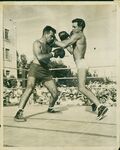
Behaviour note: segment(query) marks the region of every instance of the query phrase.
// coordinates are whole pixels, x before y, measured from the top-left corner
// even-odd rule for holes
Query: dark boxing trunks
[[[29,76],[35,77],[37,81],[38,80],[40,82],[44,83],[44,82],[52,79],[52,77],[51,73],[47,67],[44,67],[38,64],[33,63],[30,65],[30,69],[28,75]]]

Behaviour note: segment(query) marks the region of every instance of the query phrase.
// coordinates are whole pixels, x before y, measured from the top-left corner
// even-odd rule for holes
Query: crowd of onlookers
[[[3,73],[3,86],[4,84],[3,91],[3,102],[4,106],[17,105],[19,104],[22,94],[23,93],[27,83],[27,73],[26,69],[28,69],[30,64],[27,64],[27,60],[25,54],[21,55],[17,62],[17,78],[12,75],[10,75],[10,71],[6,72],[6,74]],[[95,71],[91,74],[89,70],[87,73],[86,87],[92,91],[94,93],[101,103],[105,103],[112,106],[116,104],[116,88],[116,83],[111,81],[107,78],[99,77],[98,76],[97,72]],[[71,85],[75,85],[77,84],[77,80],[71,80],[71,82],[63,80],[55,81],[60,84],[58,84],[58,90],[60,91],[60,95],[57,102],[55,103],[60,104],[64,103],[73,104],[86,105],[90,103],[88,98],[80,92],[78,92],[78,88]],[[37,85],[33,91],[33,92],[29,99],[29,104],[48,104],[50,99],[51,99],[51,95],[47,90],[46,88],[42,87],[40,86],[42,85]],[[63,77],[63,73],[65,76],[67,75],[71,77],[77,77],[69,70],[65,70],[61,72],[57,70],[57,74],[56,72],[52,72],[54,78],[58,78],[62,76]],[[54,61],[53,61],[51,66],[54,68],[58,67],[62,68],[65,67],[68,67],[63,64],[60,64]],[[62,75],[61,76],[57,76],[60,75]],[[62,81],[64,82],[59,82]]]
[[[104,103],[110,106],[116,105],[116,83],[112,82],[108,84],[102,83],[95,81],[93,82],[89,82],[89,84],[85,86],[92,91],[94,93],[101,103]],[[58,87],[59,92],[60,90],[60,95],[56,104],[63,104],[61,103],[74,104],[85,105],[90,104],[89,100],[86,96],[79,92],[77,87],[68,87],[64,85],[62,85]],[[22,87],[19,82],[15,88],[10,88],[4,87],[3,94],[3,102],[4,106],[17,105],[18,105],[23,92],[25,91],[22,88]],[[28,104],[48,104],[51,97],[50,93],[48,91],[45,87],[37,86],[36,86],[34,90],[32,95],[30,96]]]

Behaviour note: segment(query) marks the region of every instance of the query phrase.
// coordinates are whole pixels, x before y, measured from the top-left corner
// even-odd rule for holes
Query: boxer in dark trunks
[[[35,87],[35,84],[38,79],[48,90],[51,94],[52,98],[49,103],[49,107],[47,111],[50,113],[54,113],[55,112],[54,107],[56,101],[57,101],[59,94],[55,81],[54,81],[50,72],[49,69],[50,58],[54,57],[56,58],[58,57],[63,58],[65,54],[64,49],[58,48],[56,48],[53,52],[52,49],[54,46],[54,42],[56,31],[55,29],[50,26],[46,26],[43,30],[43,34],[41,38],[33,43],[33,52],[34,58],[30,66],[30,69],[28,75],[27,85],[26,89],[21,98],[17,113],[16,114],[14,118],[15,121],[22,122],[27,120],[23,117],[23,111],[32,92]]]

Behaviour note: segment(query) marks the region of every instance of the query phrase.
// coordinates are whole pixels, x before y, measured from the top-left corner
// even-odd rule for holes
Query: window
[[[6,76],[9,76],[10,75],[10,71],[8,70],[6,70]]]
[[[5,51],[5,59],[9,60],[10,58],[10,49],[6,48]]]
[[[5,29],[5,39],[8,40],[9,38],[9,30],[7,29]]]

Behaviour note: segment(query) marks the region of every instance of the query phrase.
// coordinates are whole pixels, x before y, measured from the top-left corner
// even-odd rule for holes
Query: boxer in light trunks
[[[49,68],[50,58],[54,57],[56,58],[58,57],[63,58],[65,54],[65,53],[64,49],[58,48],[56,48],[53,52],[52,49],[54,46],[53,42],[55,38],[56,30],[50,26],[46,26],[43,30],[43,34],[41,38],[37,40],[33,43],[33,52],[34,58],[30,66],[30,69],[28,75],[27,85],[26,89],[21,98],[17,113],[16,114],[14,118],[15,121],[21,122],[26,121],[25,117],[23,117],[23,111],[31,94],[32,94],[34,87],[35,89],[35,84],[37,80],[38,80],[43,83],[43,84],[48,90],[51,94],[52,98],[49,103],[49,107],[47,111],[50,113],[54,113],[55,111],[53,107],[54,107],[56,101],[57,101],[59,94],[58,90],[57,89],[55,81],[52,78],[52,76],[49,70]]]
[[[87,46],[86,38],[83,32],[83,31],[85,27],[85,21],[83,19],[77,18],[73,20],[72,21],[72,26],[73,30],[71,32],[71,36],[67,36],[70,35],[64,31],[63,31],[59,33],[59,38],[60,36],[61,41],[55,41],[55,44],[63,48],[67,48],[67,49],[73,56],[77,69],[78,76],[78,80],[79,84],[78,85],[79,91],[88,97],[91,102],[92,110],[98,112],[98,114],[97,116],[99,120],[103,118],[105,114],[108,110],[108,108],[100,103],[96,96],[89,90],[87,89],[85,85],[86,79],[86,73],[88,69],[88,66],[85,59],[86,48]]]

